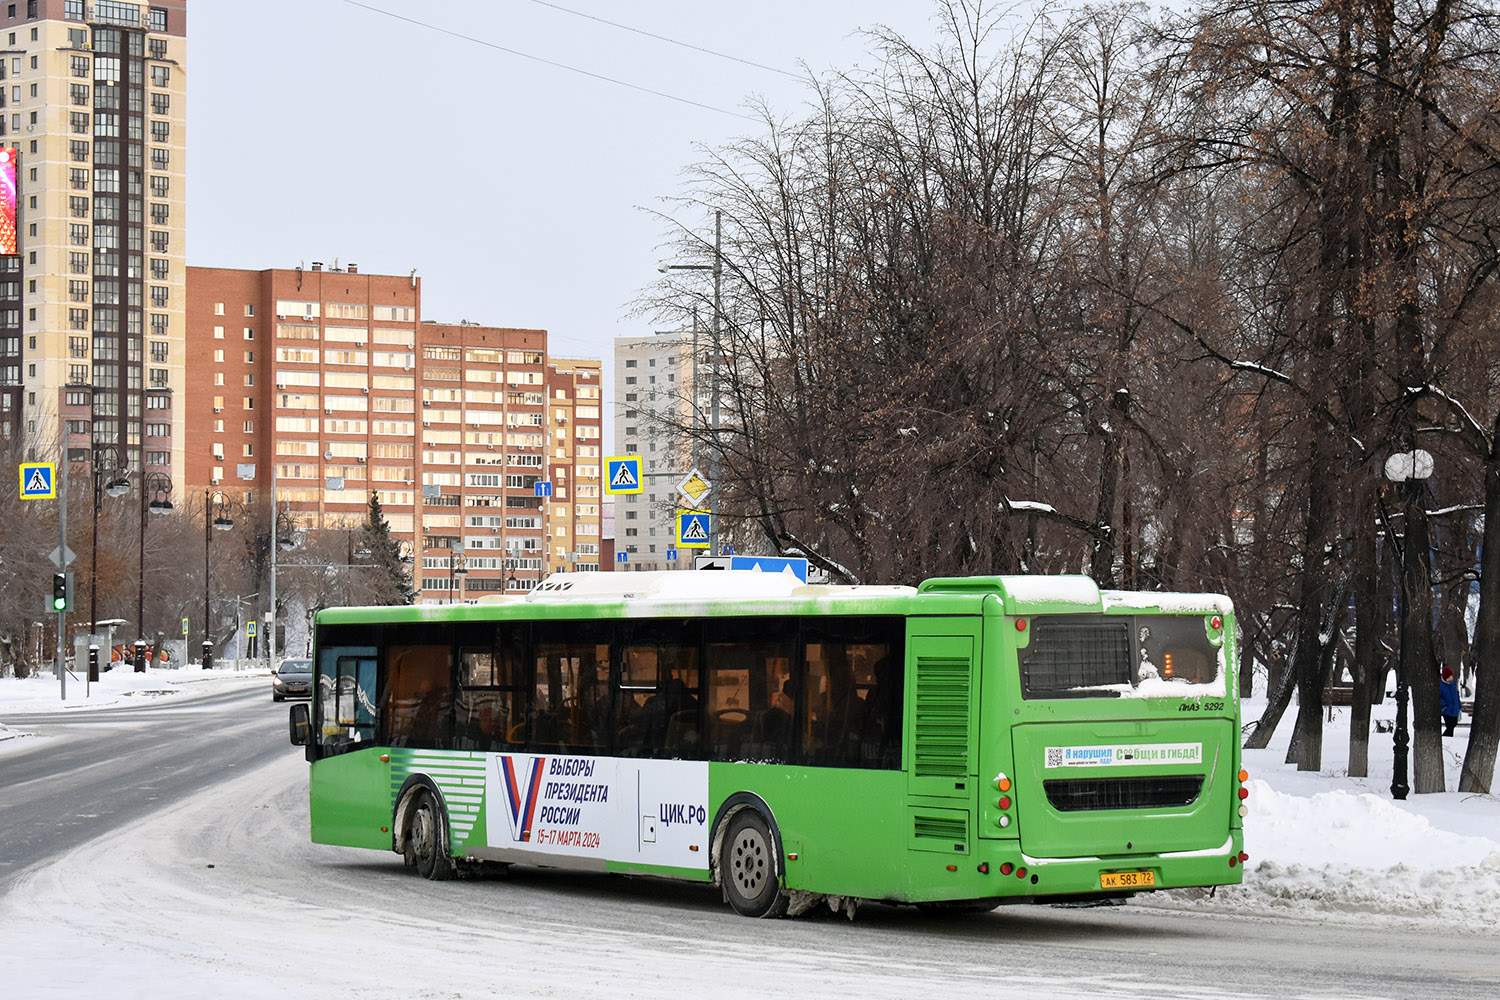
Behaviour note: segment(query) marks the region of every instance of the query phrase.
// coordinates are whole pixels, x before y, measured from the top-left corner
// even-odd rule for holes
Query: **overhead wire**
[[[610,26],[695,51],[782,75],[794,79],[803,79],[799,75],[776,67],[756,62],[708,48],[609,20],[598,16],[574,10],[546,0],[530,0],[532,3]]]
[[[686,105],[750,121],[759,121],[752,116],[740,113],[639,85],[498,44],[476,36],[437,25],[355,0],[343,0],[346,4],[446,35],[597,80]]]

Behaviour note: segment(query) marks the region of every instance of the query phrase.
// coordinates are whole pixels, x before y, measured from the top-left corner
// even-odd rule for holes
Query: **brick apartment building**
[[[547,332],[422,321],[420,278],[360,273],[356,264],[336,269],[315,262],[308,268],[263,270],[188,268],[185,484],[190,496],[217,490],[268,519],[273,480],[279,512],[304,528],[339,531],[364,523],[370,491],[377,491],[393,533],[413,560],[413,578],[428,603],[530,589],[550,571],[598,569],[600,363],[547,358]]]

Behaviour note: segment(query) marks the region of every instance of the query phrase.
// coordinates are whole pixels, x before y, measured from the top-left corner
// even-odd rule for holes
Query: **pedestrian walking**
[[[1461,712],[1461,704],[1454,673],[1450,668],[1444,666],[1441,671],[1440,695],[1441,699],[1441,712],[1444,724],[1443,736],[1452,736]]]

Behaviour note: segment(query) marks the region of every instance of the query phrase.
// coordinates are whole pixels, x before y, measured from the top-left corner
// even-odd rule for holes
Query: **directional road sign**
[[[56,487],[56,466],[51,463],[21,463],[19,467],[20,499],[55,498],[57,494]]]
[[[617,563],[626,563],[628,560],[628,553],[624,551],[616,552],[616,559]]]
[[[537,497],[551,497],[553,494],[553,484],[549,481],[537,481],[534,485],[534,495]]]
[[[605,486],[605,494],[633,494],[643,492],[643,480],[641,472],[641,460],[638,455],[606,457],[607,476]]]
[[[710,545],[710,512],[703,510],[684,510],[677,513],[677,543],[679,547],[707,549]]]

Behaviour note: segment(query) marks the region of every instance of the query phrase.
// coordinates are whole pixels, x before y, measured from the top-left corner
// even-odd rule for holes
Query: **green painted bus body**
[[[785,889],[839,896],[912,903],[1011,897],[1098,896],[1104,872],[1150,872],[1154,889],[1241,882],[1240,755],[1234,620],[1227,600],[1205,596],[1203,607],[1184,611],[1181,596],[1131,594],[1126,606],[1047,599],[1024,600],[1009,592],[1019,578],[989,577],[927,581],[918,592],[872,588],[870,594],[652,603],[649,608],[635,601],[520,602],[432,607],[333,609],[318,613],[319,626],[564,620],[609,621],[662,617],[896,615],[906,621],[904,720],[900,770],[706,761],[708,816],[716,817],[731,798],[762,802],[779,837],[781,882]],[[1112,614],[1218,616],[1219,680],[1211,694],[1182,697],[1025,698],[1017,663],[1032,634],[1023,624],[1038,615]],[[372,744],[328,757],[311,748],[311,839],[320,843],[391,850],[398,794],[413,775],[427,775],[445,792],[452,855],[486,858],[488,803],[473,801],[491,752],[413,749]],[[1049,750],[1095,747],[1200,748],[1190,763],[1168,769],[1202,777],[1201,792],[1185,805],[1070,810],[1054,808],[1044,791]],[[713,846],[707,825],[692,866],[610,861],[601,866],[579,857],[528,858],[530,863],[710,881]],[[1067,768],[1069,776],[1083,782],[1161,773],[1161,762],[1118,763]]]

